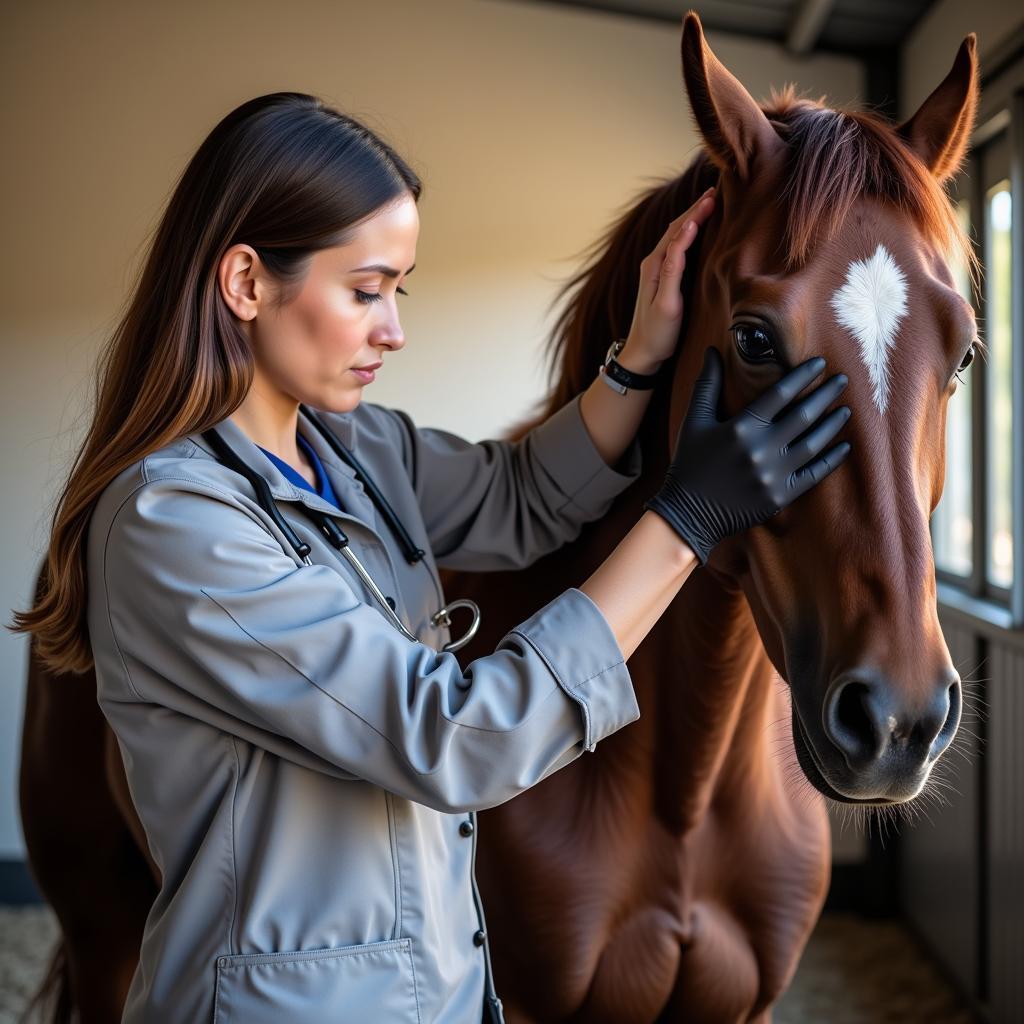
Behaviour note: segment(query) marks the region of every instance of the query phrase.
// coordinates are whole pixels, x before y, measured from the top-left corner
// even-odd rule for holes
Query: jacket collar
[[[354,470],[337,456],[315,425],[300,410],[298,416],[298,431],[317,454],[344,509],[343,516],[359,520],[379,533],[379,524],[376,510]],[[338,509],[318,495],[296,486],[283,475],[277,467],[231,418],[227,417],[214,427],[241,460],[265,478],[274,500],[299,502],[312,509],[337,517]],[[318,415],[319,421],[333,431],[345,447],[355,450],[356,427],[350,414],[327,414],[314,410]],[[218,458],[198,431],[187,436],[212,459]]]

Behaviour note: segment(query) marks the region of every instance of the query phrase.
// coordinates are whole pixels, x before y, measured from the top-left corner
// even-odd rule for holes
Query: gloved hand
[[[822,413],[849,383],[846,376],[838,373],[814,390],[777,420],[773,420],[826,366],[821,356],[805,361],[762,392],[754,401],[732,419],[719,420],[717,411],[722,375],[722,360],[717,348],[709,347],[678,437],[676,449],[661,489],[643,505],[665,518],[705,565],[713,547],[724,537],[766,521],[836,469],[849,454],[850,444],[844,441],[816,458],[847,420],[851,412],[846,405],[832,411],[819,422]],[[798,443],[791,443],[806,431],[810,431]]]

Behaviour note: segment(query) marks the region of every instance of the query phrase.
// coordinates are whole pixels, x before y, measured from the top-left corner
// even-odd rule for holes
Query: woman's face
[[[397,303],[406,275],[413,269],[419,229],[418,211],[414,198],[407,193],[354,228],[350,243],[319,251],[312,258],[300,291],[279,310],[270,304],[275,287],[260,264],[250,267],[252,286],[248,303],[240,301],[237,291],[232,306],[248,330],[257,369],[253,383],[262,400],[281,408],[300,402],[326,411],[345,412],[355,408],[386,353],[404,346]],[[226,275],[222,261],[222,284],[232,284],[230,264]]]

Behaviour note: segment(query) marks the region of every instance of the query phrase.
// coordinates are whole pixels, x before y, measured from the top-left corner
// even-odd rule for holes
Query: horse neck
[[[778,738],[775,720],[783,716],[779,692],[780,680],[766,653],[744,593],[738,582],[710,569],[697,566],[629,664],[649,740],[641,745],[649,754],[641,771],[653,771],[652,787],[656,812],[665,827],[680,835],[699,826],[713,802],[738,791],[754,792],[772,778],[773,746]],[[648,496],[658,488],[667,468],[671,393],[667,388],[654,394],[639,433],[643,455],[644,473],[621,504],[621,521],[610,530],[613,535],[642,513],[636,505],[636,491]]]
[[[642,655],[645,671],[634,672],[642,715],[649,719],[652,736],[653,789],[656,813],[667,829],[679,835],[693,830],[704,821],[713,802],[740,792],[755,792],[770,776],[773,719],[778,715],[777,689],[778,679],[764,650],[741,589],[703,569],[693,573],[645,643],[651,648]]]
[[[780,738],[775,722],[786,717],[779,693],[780,681],[765,651],[744,594],[738,583],[706,568],[696,568],[629,663],[642,719],[621,735],[604,742],[587,762],[591,785],[652,793],[655,813],[665,828],[680,836],[700,826],[713,802],[737,793],[754,795],[775,777],[772,748]],[[556,574],[563,587],[579,577],[582,564],[591,572],[593,559],[606,557],[643,513],[642,502],[660,486],[669,460],[667,439],[671,396],[668,390],[654,394],[639,432],[644,467],[640,478],[619,498],[608,514],[555,556],[563,576]],[[533,423],[522,426],[517,433],[525,432]]]

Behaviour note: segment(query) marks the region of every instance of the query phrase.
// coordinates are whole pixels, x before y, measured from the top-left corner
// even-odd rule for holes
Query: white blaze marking
[[[892,346],[900,323],[907,311],[906,297],[907,289],[906,278],[893,257],[884,246],[879,245],[869,259],[850,262],[844,285],[832,295],[831,304],[839,323],[850,331],[856,339],[873,386],[873,399],[880,412],[884,413],[889,400],[888,351]]]

